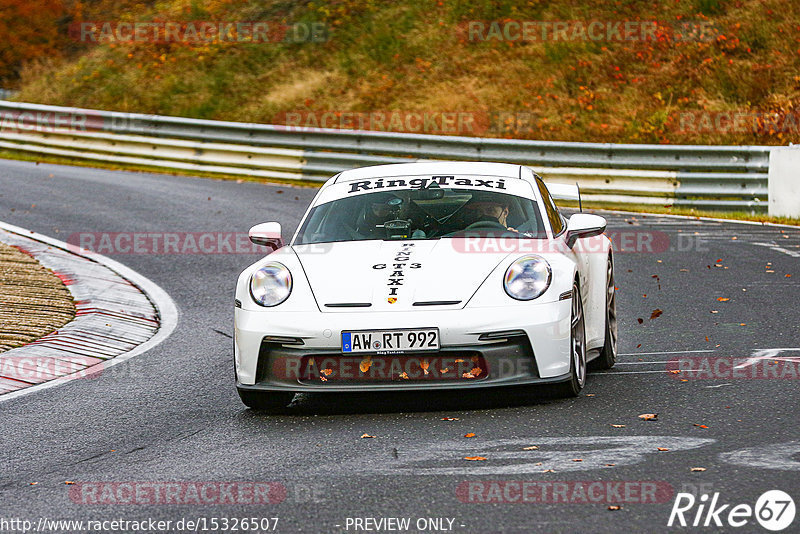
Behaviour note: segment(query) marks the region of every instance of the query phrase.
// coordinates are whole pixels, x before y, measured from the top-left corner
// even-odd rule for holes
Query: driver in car
[[[408,233],[408,228],[411,222],[401,218],[404,208],[404,203],[402,199],[391,193],[369,195],[368,202],[357,226],[357,231],[362,235],[374,239],[380,239]],[[399,228],[387,228],[387,223],[400,223]]]
[[[490,196],[479,196],[475,195],[465,207],[467,215],[467,220],[471,222],[468,226],[476,225],[481,222],[496,223],[506,229],[513,232],[517,232],[517,230],[507,225],[507,218],[509,214],[509,205],[502,197],[494,195]]]

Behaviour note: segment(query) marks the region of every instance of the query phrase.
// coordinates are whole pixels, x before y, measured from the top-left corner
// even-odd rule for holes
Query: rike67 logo
[[[720,492],[715,492],[709,500],[709,494],[703,494],[697,499],[693,494],[681,492],[677,494],[666,526],[721,527],[731,527],[738,528],[752,523],[753,519],[762,527],[771,531],[782,531],[793,523],[796,511],[795,504],[791,496],[780,490],[770,490],[761,495],[756,501],[755,506],[743,503],[735,505],[719,503]]]

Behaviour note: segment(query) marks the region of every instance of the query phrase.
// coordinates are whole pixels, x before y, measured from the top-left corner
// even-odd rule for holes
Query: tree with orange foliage
[[[63,0],[0,0],[0,73],[0,87],[12,85],[18,78],[19,70],[23,63],[40,58],[59,55],[67,43],[66,32],[61,31],[68,17]]]

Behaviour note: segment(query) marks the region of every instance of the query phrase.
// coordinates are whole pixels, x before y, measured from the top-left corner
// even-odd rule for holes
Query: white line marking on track
[[[657,355],[674,354],[697,353],[705,353],[716,352],[715,350],[710,349],[706,350],[692,350],[676,351],[654,352],[632,353],[619,353],[618,356],[634,356]]]
[[[664,374],[669,372],[666,370],[650,370],[648,371],[610,371],[598,373],[590,373],[593,377],[602,376],[612,375],[627,374],[643,374],[660,373]]]
[[[572,472],[611,468],[610,463],[618,467],[640,463],[649,455],[658,454],[657,447],[669,448],[673,454],[703,447],[715,443],[713,439],[682,436],[590,436],[586,437],[568,436],[532,436],[523,438],[471,440],[432,442],[423,446],[410,446],[394,461],[388,461],[374,455],[356,458],[351,465],[342,466],[351,470],[355,464],[360,472],[374,472],[393,475],[456,475],[463,476],[531,474],[553,469],[557,472]],[[478,465],[473,462],[463,462],[464,456],[484,456],[489,460]],[[539,450],[529,451],[523,448],[532,444],[539,446]],[[573,462],[574,458],[581,458],[583,462]]]
[[[168,338],[177,326],[179,314],[178,309],[169,294],[154,282],[126,266],[103,255],[74,246],[53,238],[19,227],[0,221],[0,228],[78,255],[99,263],[107,267],[129,281],[143,291],[150,300],[159,313],[160,322],[159,329],[154,336],[130,351],[102,363],[104,369],[128,360],[153,348]],[[57,386],[70,381],[73,375],[67,375],[60,378],[12,392],[0,395],[0,402],[8,401],[35,392]],[[79,371],[75,374],[92,370]]]
[[[771,469],[789,471],[800,471],[800,462],[795,459],[800,451],[800,442],[796,441],[769,445],[762,445],[731,452],[722,453],[718,456],[723,461],[742,466],[760,469],[766,468]]]
[[[762,360],[776,360],[781,361],[796,362],[800,361],[800,356],[796,357],[787,357],[779,356],[780,353],[784,351],[800,351],[800,348],[775,348],[771,349],[764,349],[753,351],[751,357],[741,364],[737,365],[734,369],[742,369],[753,365]]]
[[[670,361],[664,361],[658,360],[660,361],[653,361],[631,362],[617,362],[616,364],[617,366],[622,365],[642,365],[663,364],[670,363]]]
[[[759,349],[752,351],[751,356],[746,358],[743,362],[735,366],[734,369],[743,369],[754,365],[763,360],[785,361],[800,364],[800,356],[780,356],[781,353],[787,351],[800,351],[800,347],[790,347],[786,348],[781,348]],[[593,376],[600,376],[612,374],[641,374],[666,373],[670,371],[666,369],[662,370],[628,371],[613,371],[593,373]],[[673,363],[675,360],[658,360],[654,361],[622,362],[617,362],[616,366],[633,365],[653,365]],[[719,352],[712,350],[697,350],[695,351],[651,353],[641,353],[634,356],[665,354],[704,353]],[[743,359],[743,357],[739,357],[735,359]],[[721,387],[722,385],[709,387]]]
[[[800,257],[800,251],[792,251],[779,246],[773,243],[766,243],[754,242],[753,245],[761,246],[769,248],[774,251],[783,253],[792,257]]]

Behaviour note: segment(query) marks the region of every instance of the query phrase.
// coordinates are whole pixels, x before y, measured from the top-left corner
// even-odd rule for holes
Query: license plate
[[[342,353],[374,353],[383,354],[425,351],[434,351],[439,349],[439,332],[437,328],[421,328],[417,329],[377,330],[355,331],[348,331],[342,332]]]

